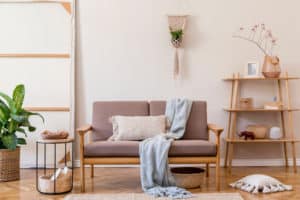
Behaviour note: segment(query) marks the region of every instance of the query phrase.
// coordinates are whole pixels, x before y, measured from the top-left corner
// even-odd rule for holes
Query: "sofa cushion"
[[[162,115],[158,116],[113,116],[111,119],[112,124],[113,128],[113,135],[107,140],[114,141],[126,141],[130,140],[137,141],[147,139],[166,132],[166,123],[167,121],[166,116]]]
[[[182,139],[195,139],[208,140],[207,121],[207,109],[206,102],[204,101],[193,101],[191,112],[188,120],[187,123],[186,131]],[[149,109],[150,115],[161,115],[165,113],[166,102],[164,101],[151,101],[149,105]]]
[[[92,139],[94,141],[103,140],[107,140],[112,134],[112,125],[109,121],[110,117],[115,116],[113,115],[135,116],[145,116],[149,115],[149,105],[147,101],[102,101],[100,102],[94,102],[93,107],[93,111],[92,128],[93,126]]]
[[[139,156],[139,141],[96,141],[98,142],[93,142],[89,144],[85,145],[84,154],[87,157],[120,157],[124,156],[131,157],[135,157]],[[177,140],[173,141],[169,152],[169,156],[216,156],[216,144],[205,140]]]

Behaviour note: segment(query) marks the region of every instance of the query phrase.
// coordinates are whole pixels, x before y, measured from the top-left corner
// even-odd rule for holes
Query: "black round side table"
[[[44,140],[40,140],[36,141],[36,187],[37,191],[43,194],[61,194],[70,192],[73,188],[73,177],[74,173],[73,166],[73,146],[74,138],[68,138],[66,139]],[[43,171],[42,175],[39,174],[39,146],[43,146],[44,151],[42,167]],[[64,148],[64,155],[63,159],[59,162],[62,165],[57,164],[57,149],[62,147]],[[47,160],[49,164],[49,158],[47,158],[47,150],[51,145],[53,149],[53,164],[49,165],[47,162]],[[67,146],[70,145],[70,150],[71,152],[67,152]],[[67,160],[69,156],[69,161]]]

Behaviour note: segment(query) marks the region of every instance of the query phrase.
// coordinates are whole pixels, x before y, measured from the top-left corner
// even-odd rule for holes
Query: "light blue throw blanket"
[[[166,134],[161,134],[155,137],[147,139],[139,143],[139,153],[140,157],[141,169],[140,167],[142,189],[148,194],[152,195],[156,197],[168,197],[173,199],[188,198],[192,196],[191,193],[182,188],[177,187],[168,165],[168,154],[171,143],[174,139],[178,139],[182,138],[185,132],[186,124],[187,120],[188,120],[192,105],[191,101],[184,99],[175,99],[167,102],[165,114],[168,119],[170,123],[170,131]]]

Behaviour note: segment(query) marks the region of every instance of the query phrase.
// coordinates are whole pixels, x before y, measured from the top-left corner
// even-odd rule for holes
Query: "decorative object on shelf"
[[[278,139],[280,139],[284,136],[283,135],[281,131],[280,127],[279,127],[273,126],[275,127],[271,127],[269,133],[269,138],[272,139],[276,139],[274,140]]]
[[[174,76],[175,80],[179,75],[180,71],[180,64],[178,48],[182,47],[184,33],[187,19],[187,15],[169,15],[168,18],[169,29],[171,36],[171,42],[174,48],[175,48],[174,65]]]
[[[268,126],[264,125],[248,125],[246,129],[246,131],[251,132],[253,132],[255,137],[255,139],[264,139],[266,136],[268,132]]]
[[[58,131],[54,132],[47,130],[46,130],[42,132],[41,135],[44,140],[49,139],[64,139],[68,138],[69,134],[67,131]]]
[[[176,186],[179,187],[188,189],[195,188],[199,188],[203,179],[203,175],[205,170],[201,168],[191,167],[173,167],[175,168],[171,168],[171,171],[176,183]]]
[[[237,136],[242,137],[244,137],[244,140],[247,140],[248,138],[252,140],[256,139],[255,138],[255,136],[253,132],[247,131],[243,131]]]
[[[280,76],[281,72],[280,65],[280,61],[278,57],[276,56],[274,56],[266,55],[264,59],[264,63],[262,69],[262,74],[267,78],[278,78]]]
[[[20,177],[19,169],[20,167],[20,149],[19,145],[26,145],[26,139],[17,136],[17,133],[22,133],[27,137],[27,129],[29,132],[33,132],[37,129],[32,126],[29,120],[30,116],[35,115],[40,116],[44,122],[44,118],[40,114],[26,111],[23,107],[23,103],[25,95],[25,89],[24,85],[17,85],[15,88],[11,97],[1,92],[0,93],[0,119],[1,123],[0,130],[0,181],[7,181],[18,180]]]
[[[275,44],[276,46],[277,39],[273,36],[272,31],[266,28],[265,24],[257,24],[252,27],[248,29],[246,29],[243,27],[240,28],[237,33],[235,33],[232,37],[242,39],[250,42],[254,44],[265,54],[264,63],[262,67],[262,74],[267,78],[277,78],[280,76],[281,72],[280,65],[280,61],[278,57],[273,55],[273,51]]]
[[[244,109],[253,109],[253,98],[240,98],[239,104],[239,108]]]
[[[270,110],[275,109],[273,110],[278,110],[283,108],[283,103],[281,101],[278,101],[274,102],[268,102],[264,104],[264,109],[269,109]]]
[[[263,193],[271,193],[275,192],[288,191],[292,190],[292,186],[290,185],[286,185],[274,178],[266,175],[260,174],[253,174],[255,175],[250,175],[243,178],[235,182],[230,184],[231,187],[243,190],[244,191],[249,192],[254,194]]]
[[[36,143],[36,188],[40,193],[45,194],[60,194],[72,191],[73,187],[73,155],[74,154],[70,155],[70,150],[67,152],[67,145],[69,144],[71,149],[73,148],[73,144],[74,140],[72,137],[67,139],[49,140],[38,140]],[[47,145],[54,146],[53,151],[54,158],[54,162],[52,166],[47,165]],[[38,154],[39,156],[39,146],[42,145],[44,150],[43,165],[42,163],[43,169],[43,174],[39,176],[39,168],[40,164]],[[58,145],[64,146],[64,157],[57,162],[57,158],[56,153]],[[46,169],[49,168],[49,170]]]
[[[245,75],[243,76],[251,78],[252,77],[259,77],[259,63],[257,62],[248,62],[245,68]]]

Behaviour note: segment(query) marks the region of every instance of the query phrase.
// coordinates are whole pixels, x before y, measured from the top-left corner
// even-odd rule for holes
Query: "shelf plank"
[[[230,112],[274,112],[289,111],[287,112],[296,111],[300,111],[300,109],[298,108],[292,108],[288,109],[290,108],[275,109],[271,109],[257,108],[249,109],[235,108],[229,109],[231,108],[224,108],[225,111]]]
[[[3,58],[69,58],[71,57],[70,54],[58,53],[0,53],[0,57]]]
[[[289,77],[284,76],[282,77],[277,78],[273,78],[257,77],[246,77],[232,78],[234,77],[230,78],[225,78],[222,80],[227,81],[231,81],[240,80],[240,81],[247,80],[251,80],[249,81],[254,80],[295,80],[300,79],[300,77],[294,76],[287,76]]]
[[[275,143],[290,142],[290,143],[295,142],[300,142],[300,139],[289,139],[285,138],[283,139],[276,139],[278,140],[274,139],[275,140],[269,139],[256,139],[252,140],[236,139],[226,139],[227,142],[234,143]]]
[[[70,112],[70,108],[68,107],[25,107],[25,110],[35,112]]]

